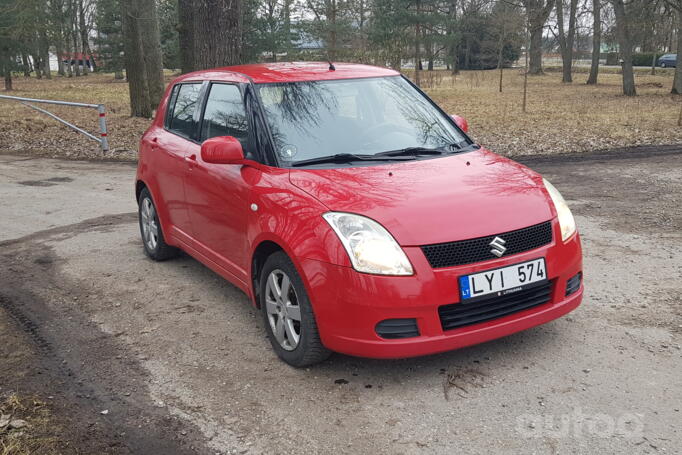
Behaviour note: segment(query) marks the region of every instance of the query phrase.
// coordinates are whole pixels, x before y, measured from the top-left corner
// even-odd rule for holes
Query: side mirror
[[[468,122],[463,117],[456,115],[452,114],[451,117],[459,128],[464,132],[467,133],[468,131]]]
[[[245,159],[241,143],[235,138],[231,136],[222,136],[208,139],[201,144],[201,157],[204,162],[216,164],[243,164]]]

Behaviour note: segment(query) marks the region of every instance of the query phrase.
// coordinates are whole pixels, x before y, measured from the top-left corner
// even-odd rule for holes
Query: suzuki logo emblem
[[[492,248],[490,251],[494,256],[500,257],[505,253],[507,249],[504,245],[506,244],[506,241],[499,237],[495,237],[489,244]]]

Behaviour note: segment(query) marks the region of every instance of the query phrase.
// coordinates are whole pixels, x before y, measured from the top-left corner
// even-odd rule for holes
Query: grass
[[[547,72],[544,76],[529,76],[526,114],[522,112],[523,73],[515,69],[507,69],[504,74],[502,94],[498,92],[499,71],[465,72],[457,76],[444,75],[425,91],[446,111],[464,116],[468,120],[471,134],[477,141],[495,151],[510,156],[542,153],[546,154],[579,152],[643,144],[670,144],[682,142],[682,129],[677,124],[681,100],[671,96],[672,71],[659,72],[656,76],[641,73],[636,76],[638,97],[622,96],[621,75],[610,73],[600,74],[598,85],[590,86],[584,84],[588,74],[576,73],[572,84],[563,84],[559,72]]]
[[[46,403],[34,397],[23,397],[13,394],[0,403],[0,414],[10,415],[14,419],[23,419],[29,424],[24,428],[8,430],[0,428],[0,455],[22,455],[45,454],[55,454],[62,453],[62,446],[56,436],[61,430],[56,428]]]
[[[424,90],[447,112],[462,115],[468,120],[472,137],[492,150],[509,156],[579,152],[643,144],[673,144],[682,142],[682,129],[676,125],[681,102],[669,94],[672,83],[672,70],[658,70],[654,77],[647,68],[636,70],[637,97],[626,97],[621,94],[621,77],[615,68],[603,68],[598,85],[588,86],[584,84],[587,74],[581,68],[576,71],[573,84],[561,84],[561,73],[551,67],[544,76],[529,76],[527,112],[521,112],[523,73],[518,69],[506,69],[504,73],[503,92],[498,92],[499,73],[495,71],[466,71],[454,77],[445,71],[422,72]],[[138,139],[149,124],[148,120],[129,117],[127,84],[107,73],[77,78],[56,78],[51,81],[17,78],[13,95],[106,104],[108,112],[109,136],[112,150],[108,158],[135,159]],[[18,103],[0,100],[0,153],[8,152],[77,158],[99,156],[97,144],[59,124],[55,121]],[[97,131],[97,117],[94,110],[50,106],[48,109],[90,131]]]

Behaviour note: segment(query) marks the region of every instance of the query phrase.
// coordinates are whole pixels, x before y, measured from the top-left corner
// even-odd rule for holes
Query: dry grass
[[[149,120],[130,117],[128,87],[126,81],[117,81],[109,74],[91,75],[75,78],[56,78],[49,80],[16,78],[14,82],[14,91],[10,93],[0,93],[23,97],[62,100],[96,104],[102,103],[106,105],[111,151],[108,158],[123,159],[135,159],[139,138],[149,124]],[[32,110],[15,101],[0,100],[0,152],[10,152],[74,158],[101,156],[97,143],[76,132],[71,130],[45,115]],[[38,105],[92,133],[98,132],[98,118],[96,110],[92,109],[43,105]]]
[[[29,424],[25,427],[20,429],[7,429],[0,428],[0,455],[19,455],[52,454],[62,453],[62,447],[56,435],[60,434],[61,429],[55,426],[50,412],[45,403],[34,397],[20,397],[16,395],[11,395],[0,403],[0,414],[10,415],[14,419],[23,419]]]
[[[464,116],[468,120],[472,136],[479,142],[497,152],[511,156],[524,154],[586,152],[591,150],[645,144],[672,144],[682,142],[682,129],[676,125],[681,102],[669,94],[672,81],[672,71],[658,71],[657,75],[638,74],[636,78],[638,97],[626,97],[621,94],[621,75],[601,73],[599,85],[585,86],[586,74],[575,74],[573,84],[563,84],[559,73],[552,72],[542,76],[529,77],[527,113],[522,113],[523,73],[515,69],[507,69],[504,74],[503,93],[498,92],[499,75],[497,71],[464,72],[458,76],[442,75],[440,83],[425,89],[446,111]]]
[[[577,71],[574,84],[562,84],[560,73],[554,71],[529,78],[528,108],[525,114],[521,111],[523,74],[519,69],[505,69],[503,94],[497,91],[499,73],[495,71],[469,71],[454,77],[445,71],[423,72],[425,90],[446,110],[467,117],[473,138],[495,151],[508,155],[579,152],[640,144],[669,144],[682,142],[682,129],[676,126],[681,101],[669,96],[672,79],[672,70],[658,71],[656,76],[650,76],[647,70],[638,70],[636,80],[639,97],[629,98],[621,95],[620,76],[611,68],[605,68],[600,75],[600,85],[585,86],[586,73]],[[108,158],[135,159],[138,139],[150,122],[129,117],[127,85],[106,73],[78,78],[57,78],[51,81],[17,78],[13,95],[107,104],[111,151]],[[68,129],[49,118],[17,103],[0,100],[0,152],[25,153],[76,158],[99,156],[97,144]],[[50,107],[48,108],[90,131],[97,131],[97,118],[93,110]]]

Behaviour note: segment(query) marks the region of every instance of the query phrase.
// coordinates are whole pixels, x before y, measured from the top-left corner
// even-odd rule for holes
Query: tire
[[[666,64],[663,62],[661,62],[660,67],[662,68],[666,68]]]
[[[178,249],[167,244],[160,225],[156,208],[150,193],[147,188],[143,188],[138,200],[138,216],[141,236],[145,252],[147,256],[156,261],[162,261],[176,257],[179,253]]]
[[[261,272],[259,285],[260,291],[260,304],[265,328],[273,348],[279,358],[291,366],[299,368],[318,363],[328,358],[331,352],[322,345],[311,304],[302,280],[290,258],[284,252],[279,251],[268,257]]]

